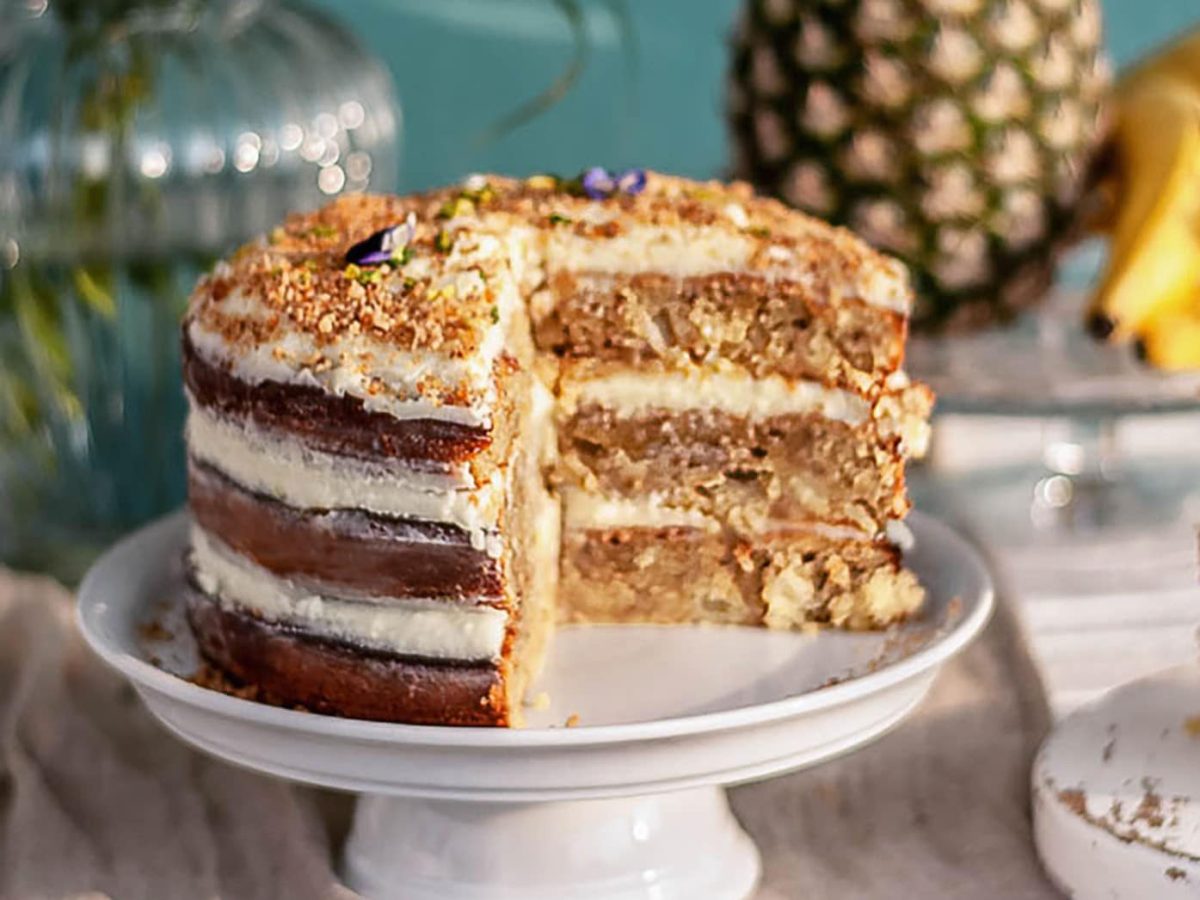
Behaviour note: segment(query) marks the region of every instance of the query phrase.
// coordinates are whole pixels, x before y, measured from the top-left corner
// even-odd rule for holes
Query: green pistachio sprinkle
[[[400,266],[407,264],[414,257],[415,252],[411,246],[406,245],[393,255],[392,261]]]
[[[307,233],[308,236],[314,237],[322,239],[333,237],[339,233],[336,227],[328,225],[319,224],[312,227]]]
[[[764,238],[768,238],[771,234],[771,230],[764,226],[758,226],[745,229],[749,234],[755,237]]]
[[[571,196],[586,197],[586,193],[583,188],[582,180],[579,176],[570,179],[566,179],[556,176],[558,190]]]
[[[452,234],[444,229],[440,229],[436,234],[434,244],[437,251],[444,253],[448,253],[451,249],[454,242],[454,238]]]
[[[346,266],[343,273],[346,278],[356,281],[360,284],[365,285],[378,282],[383,274],[381,268],[369,267],[364,268],[352,263]]]
[[[573,221],[570,217],[554,212],[549,215],[548,220],[551,225],[565,224],[569,224]]]
[[[437,214],[438,218],[445,219],[451,219],[459,216],[472,215],[475,211],[475,205],[472,198],[468,196],[464,194],[447,201],[442,205]]]
[[[495,198],[495,193],[491,186],[485,183],[483,186],[477,189],[465,189],[461,191],[459,198],[471,202],[481,204],[489,202]]]
[[[500,320],[500,313],[498,305],[492,305],[490,312],[491,316],[491,320],[493,324],[498,324]]]

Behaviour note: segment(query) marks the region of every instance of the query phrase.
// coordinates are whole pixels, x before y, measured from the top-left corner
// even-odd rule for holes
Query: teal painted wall
[[[584,75],[565,101],[499,140],[483,143],[478,138],[487,127],[553,82],[572,58],[572,33],[552,0],[317,0],[320,5],[340,13],[392,70],[403,100],[405,127],[401,182],[406,189],[420,188],[456,179],[466,172],[489,170],[523,174],[535,171],[576,172],[585,164],[640,165],[696,176],[719,175],[727,157],[721,112],[726,36],[737,7],[735,0],[627,0],[635,35],[635,71],[631,72],[611,3],[584,0],[591,47]],[[1189,26],[1200,24],[1200,0],[1106,0],[1108,46],[1120,65]]]

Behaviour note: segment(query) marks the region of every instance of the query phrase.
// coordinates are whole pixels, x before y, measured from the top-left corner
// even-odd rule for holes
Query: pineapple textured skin
[[[1088,165],[1100,132],[1111,69],[1102,51],[1100,0],[745,0],[735,32],[727,101],[736,175],[804,210],[847,227],[910,264],[917,293],[916,324],[927,329],[965,329],[1005,320],[1046,291],[1058,251],[1070,234]]]

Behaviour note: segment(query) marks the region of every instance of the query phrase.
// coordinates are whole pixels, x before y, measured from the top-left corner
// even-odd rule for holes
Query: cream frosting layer
[[[544,252],[547,268],[571,272],[590,271],[612,274],[659,273],[680,277],[704,275],[718,272],[743,269],[749,262],[759,242],[737,231],[707,227],[684,226],[669,228],[633,225],[626,227],[619,237],[582,236],[564,229],[551,231],[546,235]],[[598,202],[594,207],[601,220],[594,224],[602,224],[607,210]]]
[[[621,371],[580,380],[565,380],[561,388],[563,404],[567,411],[587,403],[601,404],[624,417],[651,409],[686,410],[701,408],[718,410],[750,418],[763,418],[778,415],[815,412],[833,420],[855,424],[866,421],[871,411],[870,402],[857,394],[806,380],[791,380],[775,375],[757,378],[742,370],[715,371],[696,368],[672,372],[647,372]]]
[[[476,547],[488,546],[489,532],[496,527],[504,500],[503,472],[498,470],[492,481],[475,488],[465,486],[462,478],[399,470],[317,452],[292,438],[266,432],[252,425],[221,418],[194,404],[187,419],[187,440],[190,456],[215,468],[245,488],[301,509],[362,509],[379,514],[453,524],[469,532]]]
[[[762,241],[738,227],[738,216],[730,216],[730,227],[674,226],[667,228],[645,225],[626,226],[617,237],[582,236],[564,229],[550,231],[545,238],[545,266],[550,270],[604,274],[660,273],[677,277],[696,277],[727,272],[752,272],[756,275],[804,283],[811,279],[811,264],[805,265],[813,250],[802,241],[796,247],[786,242],[763,245]],[[882,260],[876,265],[853,270],[838,291],[882,308],[907,314],[911,303],[911,294],[904,266],[893,260]],[[595,224],[602,224],[610,210],[596,203]]]
[[[613,498],[576,488],[569,488],[562,493],[564,529],[576,530],[626,528],[690,527],[709,532],[720,531],[720,524],[716,519],[698,511],[669,506],[658,495],[648,494],[638,498]],[[811,534],[832,540],[889,541],[903,550],[910,550],[914,543],[911,531],[901,519],[888,520],[883,533],[876,533],[844,525],[802,520],[785,522],[766,520],[759,522],[755,530],[759,533],[789,532]]]
[[[411,656],[460,661],[494,660],[500,658],[508,622],[507,612],[490,607],[465,607],[429,599],[346,600],[319,595],[288,580],[278,577],[237,554],[198,526],[193,526],[191,538],[191,558],[199,587],[225,605],[248,610],[269,621],[290,624],[312,634],[351,641],[365,646]]]
[[[564,528],[578,530],[629,527],[663,528],[668,527],[689,527],[709,531],[719,530],[719,523],[713,518],[698,511],[668,506],[656,495],[651,494],[638,498],[613,498],[575,488],[568,488],[562,492]]]
[[[510,328],[525,328],[521,300],[513,278],[496,279],[490,286],[496,293],[496,321],[486,328],[476,352],[463,355],[405,349],[361,331],[316,336],[270,308],[258,297],[239,287],[187,323],[188,335],[193,346],[204,359],[222,364],[238,379],[253,384],[268,381],[321,388],[334,395],[356,397],[368,410],[386,413],[399,419],[434,419],[479,427],[489,427],[496,398],[493,367],[509,342]],[[460,294],[477,293],[485,288],[480,272],[469,268],[431,281],[432,290],[452,290]],[[270,319],[270,341],[231,343],[220,327],[228,322],[265,323]],[[427,384],[461,386],[464,402],[449,402],[426,388]],[[405,268],[406,277],[428,277],[418,269],[425,260],[416,259]],[[484,236],[479,243],[487,243],[489,257],[500,253],[500,240]]]

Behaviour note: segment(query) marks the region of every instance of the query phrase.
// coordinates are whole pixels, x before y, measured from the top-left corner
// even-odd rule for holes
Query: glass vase
[[[183,396],[179,371],[179,322],[191,285],[216,258],[273,226],[289,211],[313,207],[344,191],[390,189],[397,175],[398,109],[389,77],[338,23],[311,7],[281,0],[27,0],[0,7],[0,561],[73,581],[100,548],[120,534],[181,502],[184,493]]]

